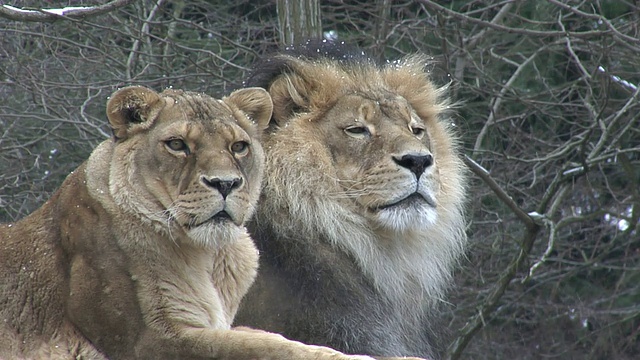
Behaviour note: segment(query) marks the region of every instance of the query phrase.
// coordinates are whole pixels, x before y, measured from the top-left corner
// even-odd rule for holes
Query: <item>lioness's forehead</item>
[[[187,118],[195,120],[202,120],[209,121],[218,118],[224,118],[231,119],[232,117],[230,110],[228,107],[218,100],[204,94],[184,92],[174,92],[168,93],[164,93],[168,111],[176,111],[180,112]]]
[[[240,137],[244,138],[248,132],[236,118],[229,107],[221,101],[203,94],[172,90],[168,90],[162,93],[166,104],[156,121],[156,126],[161,129],[161,136],[184,136],[192,139],[214,137],[223,137],[231,139]]]

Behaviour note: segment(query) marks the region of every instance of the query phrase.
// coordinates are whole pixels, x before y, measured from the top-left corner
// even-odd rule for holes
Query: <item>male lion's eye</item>
[[[249,145],[247,142],[243,141],[239,141],[234,143],[231,145],[231,151],[237,154],[243,153],[244,152],[248,149]]]
[[[412,127],[411,130],[414,135],[419,138],[422,138],[425,132],[425,129],[417,127]]]
[[[369,135],[369,131],[366,127],[362,126],[352,126],[344,129],[345,133],[346,133],[351,136],[356,137],[363,137]]]
[[[185,142],[181,139],[171,139],[166,141],[165,143],[168,148],[174,151],[183,151],[188,154],[189,153],[189,149]]]

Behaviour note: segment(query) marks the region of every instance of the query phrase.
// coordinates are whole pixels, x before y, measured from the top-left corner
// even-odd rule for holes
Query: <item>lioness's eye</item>
[[[234,143],[231,145],[231,151],[238,154],[245,152],[248,149],[249,145],[247,142],[243,141],[239,141]]]
[[[168,140],[165,142],[166,146],[170,149],[174,151],[183,151],[188,154],[189,153],[189,149],[185,142],[181,139],[172,139]]]
[[[369,134],[369,130],[366,127],[362,126],[352,126],[344,129],[345,133],[346,133],[351,136],[360,137],[361,137],[365,136]]]

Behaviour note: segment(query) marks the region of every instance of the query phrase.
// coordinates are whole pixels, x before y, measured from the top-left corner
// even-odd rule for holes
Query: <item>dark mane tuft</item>
[[[282,74],[291,72],[290,64],[292,58],[302,59],[310,61],[318,60],[322,61],[327,60],[335,61],[345,65],[366,64],[371,65],[375,65],[375,61],[362,50],[355,46],[341,42],[334,42],[326,40],[310,40],[294,46],[290,46],[279,52],[272,54],[257,62],[243,86],[252,87],[261,87],[266,89],[277,76]]]

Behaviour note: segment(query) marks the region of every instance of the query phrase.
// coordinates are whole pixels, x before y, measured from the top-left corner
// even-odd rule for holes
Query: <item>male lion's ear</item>
[[[236,90],[228,96],[223,98],[226,103],[235,105],[240,110],[247,115],[253,120],[261,131],[267,128],[273,112],[273,105],[271,97],[265,89],[255,87]]]
[[[165,105],[158,93],[153,90],[139,86],[129,86],[121,89],[115,92],[110,98],[107,104],[107,115],[116,141],[127,137],[128,131],[132,125],[144,123],[149,120],[154,118]]]
[[[283,126],[293,117],[295,113],[309,111],[309,104],[310,92],[312,85],[296,74],[287,74],[279,77],[269,86],[269,93],[271,94],[274,106],[274,111],[273,118],[279,126]]]

